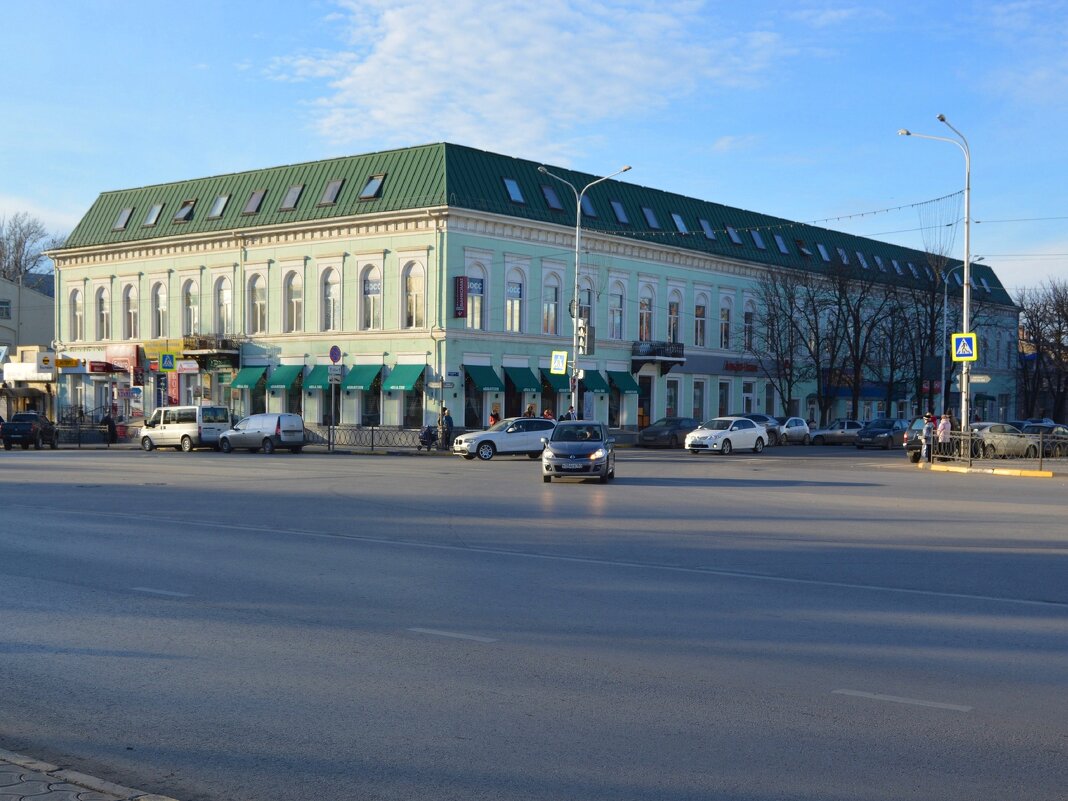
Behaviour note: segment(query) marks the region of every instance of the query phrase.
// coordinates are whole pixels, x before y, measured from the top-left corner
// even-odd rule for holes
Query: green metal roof
[[[66,241],[64,249],[134,242],[197,234],[357,217],[385,212],[447,206],[574,227],[574,195],[566,185],[538,171],[539,163],[446,143],[428,145],[102,193]],[[913,288],[943,288],[926,276],[927,256],[922,251],[611,179],[593,187],[586,193],[596,216],[582,215],[583,229],[719,256],[824,274],[843,268],[836,249],[847,252],[850,270],[879,282]],[[973,264],[976,300],[1012,305],[1012,301],[989,264]],[[549,166],[550,170],[580,188],[600,176]],[[331,180],[344,180],[335,205],[319,205],[323,190]],[[369,177],[384,175],[381,191],[375,198],[360,200],[359,195]],[[284,211],[279,208],[290,187],[304,186],[294,209]],[[265,192],[259,211],[244,213],[249,196],[258,189]],[[222,194],[230,197],[220,217],[208,218],[212,203]],[[175,213],[188,201],[196,201],[187,221],[175,221]],[[155,204],[163,204],[156,225],[143,225],[147,213]],[[514,181],[522,196],[522,203],[511,198],[504,179]],[[562,208],[552,208],[544,193],[545,186],[553,188]],[[133,209],[124,229],[113,230],[122,210]],[[611,207],[614,200],[624,209],[628,222],[620,222]],[[823,245],[832,257],[829,263],[822,258],[817,245]],[[657,218],[657,228],[646,219],[645,207]],[[864,254],[869,267],[858,265],[857,250]],[[958,298],[962,290],[951,283],[949,293]],[[915,264],[920,278],[913,277],[907,263]],[[892,259],[899,261],[903,275],[893,269]],[[673,215],[681,220],[686,230],[680,232]],[[787,252],[782,253],[775,235],[779,235]],[[884,261],[882,271],[874,259],[877,254]],[[706,236],[702,219],[715,237]],[[947,260],[947,271],[960,262]],[[739,241],[733,241],[729,230],[733,228]]]

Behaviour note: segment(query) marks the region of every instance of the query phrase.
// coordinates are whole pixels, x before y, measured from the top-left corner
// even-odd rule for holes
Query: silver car
[[[269,454],[280,448],[286,448],[295,453],[300,453],[305,443],[305,436],[303,420],[299,415],[283,413],[266,413],[252,415],[241,420],[231,429],[224,432],[219,438],[219,447],[224,453],[229,453],[236,448],[245,448],[252,452],[262,451]]]
[[[597,477],[602,484],[615,478],[616,458],[614,448],[614,439],[609,436],[607,426],[601,423],[585,421],[561,421],[554,429],[551,436],[542,440],[544,447],[542,454],[542,481],[549,484],[553,478],[580,478]]]

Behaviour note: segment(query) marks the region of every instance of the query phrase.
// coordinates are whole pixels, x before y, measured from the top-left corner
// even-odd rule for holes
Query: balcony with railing
[[[657,364],[661,375],[666,374],[674,367],[686,363],[684,343],[672,342],[638,341],[632,343],[632,372],[636,373],[646,364]]]

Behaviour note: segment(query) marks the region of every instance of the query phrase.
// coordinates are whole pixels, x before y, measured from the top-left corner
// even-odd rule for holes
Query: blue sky
[[[28,210],[57,233],[68,232],[102,191],[445,140],[603,175],[629,163],[628,181],[914,247],[946,247],[957,259],[964,255],[960,200],[923,204],[964,187],[964,157],[953,144],[897,136],[897,130],[953,137],[935,118],[940,112],[968,138],[972,155],[972,253],[986,258],[1012,292],[1068,274],[1068,0],[881,2],[704,2],[689,0],[653,2],[326,0],[135,3],[101,0],[8,4],[0,34],[6,116],[0,128],[0,215]]]

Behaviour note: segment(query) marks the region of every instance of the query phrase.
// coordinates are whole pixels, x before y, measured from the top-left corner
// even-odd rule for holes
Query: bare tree
[[[1068,282],[1051,280],[1047,285],[1024,291],[1018,300],[1021,310],[1021,323],[1022,351],[1019,369],[1019,380],[1025,416],[1036,416],[1041,410],[1058,419],[1063,419],[1068,398]]]
[[[794,390],[799,383],[814,378],[813,371],[803,357],[800,329],[793,323],[802,284],[796,272],[769,270],[762,275],[759,288],[760,298],[758,318],[754,327],[757,334],[747,349],[756,359],[762,371],[781,399],[787,414],[794,414]]]
[[[0,216],[0,277],[16,282],[26,275],[38,269],[47,259],[43,251],[62,245],[62,239],[49,234],[43,223],[38,219],[25,212],[18,212],[7,218]]]

